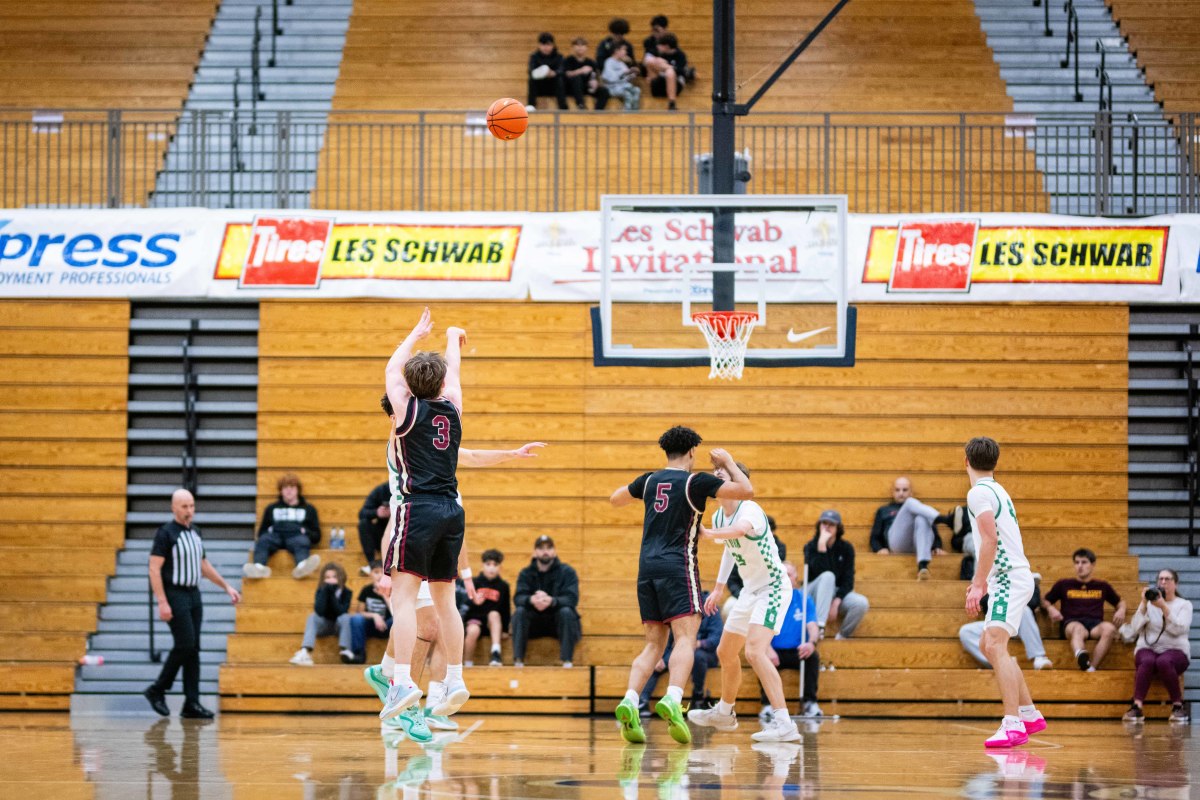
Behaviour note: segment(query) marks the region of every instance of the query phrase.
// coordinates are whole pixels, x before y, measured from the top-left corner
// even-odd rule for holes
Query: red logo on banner
[[[254,220],[250,233],[250,241],[240,278],[240,286],[268,286],[302,288],[317,288],[319,284],[322,260],[333,225],[333,220],[309,218],[258,218]]]
[[[897,245],[889,283],[889,291],[968,291],[970,287],[972,257],[979,221],[949,221],[901,223],[898,228]]]

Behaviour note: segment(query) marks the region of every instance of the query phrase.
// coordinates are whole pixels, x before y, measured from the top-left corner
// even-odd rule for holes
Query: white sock
[[[1019,717],[1023,719],[1036,719],[1039,715],[1035,706],[1031,704],[1026,706],[1019,706],[1018,713],[1019,711]]]
[[[1004,715],[1002,722],[1004,727],[1024,729],[1024,722],[1017,716]]]
[[[381,670],[384,676],[390,678],[394,676],[396,663],[393,657],[390,656],[385,653],[381,663]]]
[[[396,664],[392,681],[393,685],[402,685],[406,686],[412,684],[411,671],[411,664]]]
[[[718,712],[723,715],[727,715],[733,713],[733,704],[725,702],[722,700],[718,702],[716,707]]]
[[[435,681],[431,680],[428,685],[427,698],[427,707],[432,708],[436,701],[441,695],[444,689],[444,683],[440,681]]]
[[[1080,649],[1075,651],[1074,656],[1076,656],[1076,657],[1081,653],[1085,652],[1085,650],[1084,649]]]
[[[447,665],[445,683],[449,684],[457,682],[461,683],[463,679],[463,665],[461,663],[455,664]]]
[[[683,687],[673,686],[674,685],[668,687],[666,694],[678,703],[682,703]]]
[[[640,696],[633,690],[631,689],[626,692],[625,696],[625,700],[631,703],[635,706],[638,706],[640,702]]]

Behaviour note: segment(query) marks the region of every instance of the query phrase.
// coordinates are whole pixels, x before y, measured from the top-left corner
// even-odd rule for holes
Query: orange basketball
[[[486,119],[487,128],[492,135],[501,140],[511,140],[520,137],[526,130],[528,123],[528,115],[523,104],[513,98],[501,98],[492,103],[487,112]]]

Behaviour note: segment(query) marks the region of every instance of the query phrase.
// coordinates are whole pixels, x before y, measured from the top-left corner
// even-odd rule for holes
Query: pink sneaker
[[[985,747],[990,749],[993,748],[1011,748],[1025,744],[1028,740],[1028,736],[1023,728],[1006,727],[1003,723],[994,735],[985,740]]]
[[[1040,713],[1037,718],[1032,720],[1023,720],[1026,734],[1029,735],[1033,735],[1047,729],[1047,724],[1043,716]]]

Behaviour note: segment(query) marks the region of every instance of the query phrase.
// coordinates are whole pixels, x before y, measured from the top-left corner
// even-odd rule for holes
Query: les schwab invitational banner
[[[172,210],[0,210],[0,297],[388,297],[422,299],[522,299],[595,302],[599,299],[601,246],[599,213],[452,213],[241,211],[180,209]],[[845,237],[850,302],[948,302],[1049,301],[1200,302],[1200,215],[1168,215],[1132,220],[1012,214],[906,216],[851,215]],[[614,233],[609,253],[622,297],[650,301],[677,301],[685,264],[711,261],[711,229],[703,215],[661,215]],[[804,297],[806,284],[835,279],[840,234],[835,220],[767,212],[738,215],[738,261],[754,262],[767,271],[773,296]]]

